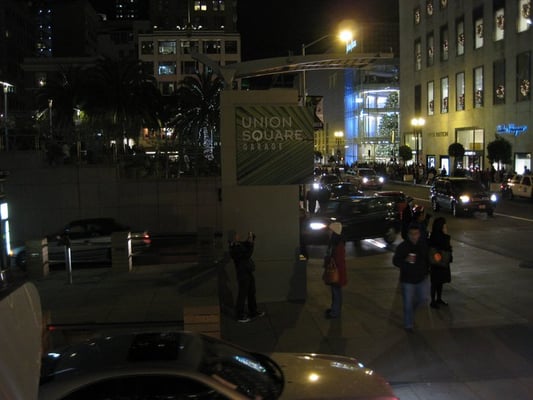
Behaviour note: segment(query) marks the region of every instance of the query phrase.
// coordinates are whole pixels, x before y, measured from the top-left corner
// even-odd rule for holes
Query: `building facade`
[[[533,151],[533,139],[529,128],[533,121],[533,114],[530,85],[532,64],[533,36],[531,22],[531,0],[408,0],[400,2],[400,29],[402,37],[400,49],[400,89],[401,93],[400,124],[402,143],[410,146],[418,156],[420,163],[449,171],[451,164],[448,148],[451,143],[459,142],[465,149],[465,156],[457,162],[459,167],[472,170],[492,168],[487,158],[487,145],[500,135],[512,144],[512,161],[506,168],[522,173],[524,168],[531,169],[531,155]],[[411,122],[414,117],[425,120],[424,126],[414,127]]]

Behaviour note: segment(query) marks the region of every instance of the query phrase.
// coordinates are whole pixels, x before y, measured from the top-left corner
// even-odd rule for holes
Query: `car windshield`
[[[479,182],[475,181],[466,180],[464,181],[459,181],[455,182],[456,189],[462,192],[483,191],[485,190],[483,186]]]
[[[375,176],[376,174],[377,173],[373,170],[359,170],[359,175],[362,176]]]

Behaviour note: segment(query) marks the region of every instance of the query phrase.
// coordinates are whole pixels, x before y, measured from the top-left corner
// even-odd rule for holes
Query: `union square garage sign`
[[[312,108],[290,105],[248,105],[235,107],[236,119],[236,156],[237,184],[242,185],[279,185],[300,184],[309,182],[313,172],[314,133],[313,128],[314,117]]]

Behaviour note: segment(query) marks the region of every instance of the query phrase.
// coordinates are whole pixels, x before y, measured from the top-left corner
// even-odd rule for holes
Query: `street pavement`
[[[416,315],[414,334],[403,331],[398,271],[391,263],[392,249],[380,249],[365,241],[360,248],[348,248],[350,255],[347,259],[349,283],[343,291],[344,301],[341,319],[324,319],[324,310],[329,306],[330,296],[328,288],[321,281],[321,261],[324,249],[319,247],[310,248],[310,257],[307,263],[307,299],[300,302],[257,302],[267,316],[246,324],[236,322],[229,311],[222,307],[219,329],[222,338],[250,349],[267,353],[277,351],[331,353],[355,357],[387,379],[398,397],[405,400],[434,399],[474,400],[481,399],[533,399],[533,290],[533,269],[520,267],[520,261],[453,241],[452,283],[445,285],[443,297],[450,305],[436,310],[424,306]],[[64,271],[52,271],[46,278],[34,281],[39,291],[46,322],[56,328],[49,335],[48,347],[53,347],[85,338],[91,334],[123,329],[188,328],[184,322],[184,310],[219,304],[219,276],[233,271],[230,264],[224,269],[224,262],[202,266],[190,259],[163,264],[135,265],[131,272],[108,267],[75,269],[70,284]],[[260,280],[257,285],[273,285],[277,283]],[[235,283],[230,281],[231,293],[236,293]]]

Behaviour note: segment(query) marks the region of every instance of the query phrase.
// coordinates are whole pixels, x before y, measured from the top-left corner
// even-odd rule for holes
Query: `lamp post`
[[[4,148],[6,151],[9,150],[8,135],[7,110],[8,111],[7,99],[7,95],[9,91],[9,88],[14,86],[6,82],[0,81],[0,85],[1,83],[3,87],[4,97],[4,135],[5,139]]]
[[[330,34],[327,34],[307,44],[301,44],[301,52],[302,56],[306,56],[306,49],[334,35]],[[338,33],[337,37],[345,43],[347,43],[352,40],[353,34],[350,30],[343,30]],[[302,82],[301,86],[302,88],[302,95],[303,105],[306,106],[306,71],[304,66],[302,72]]]
[[[425,124],[425,120],[420,117],[416,118],[416,117],[411,120],[411,125],[413,126],[413,130],[415,137],[415,153],[416,157],[415,162],[415,179],[419,178],[418,177],[419,154],[420,148],[420,141],[422,132],[422,128]]]

